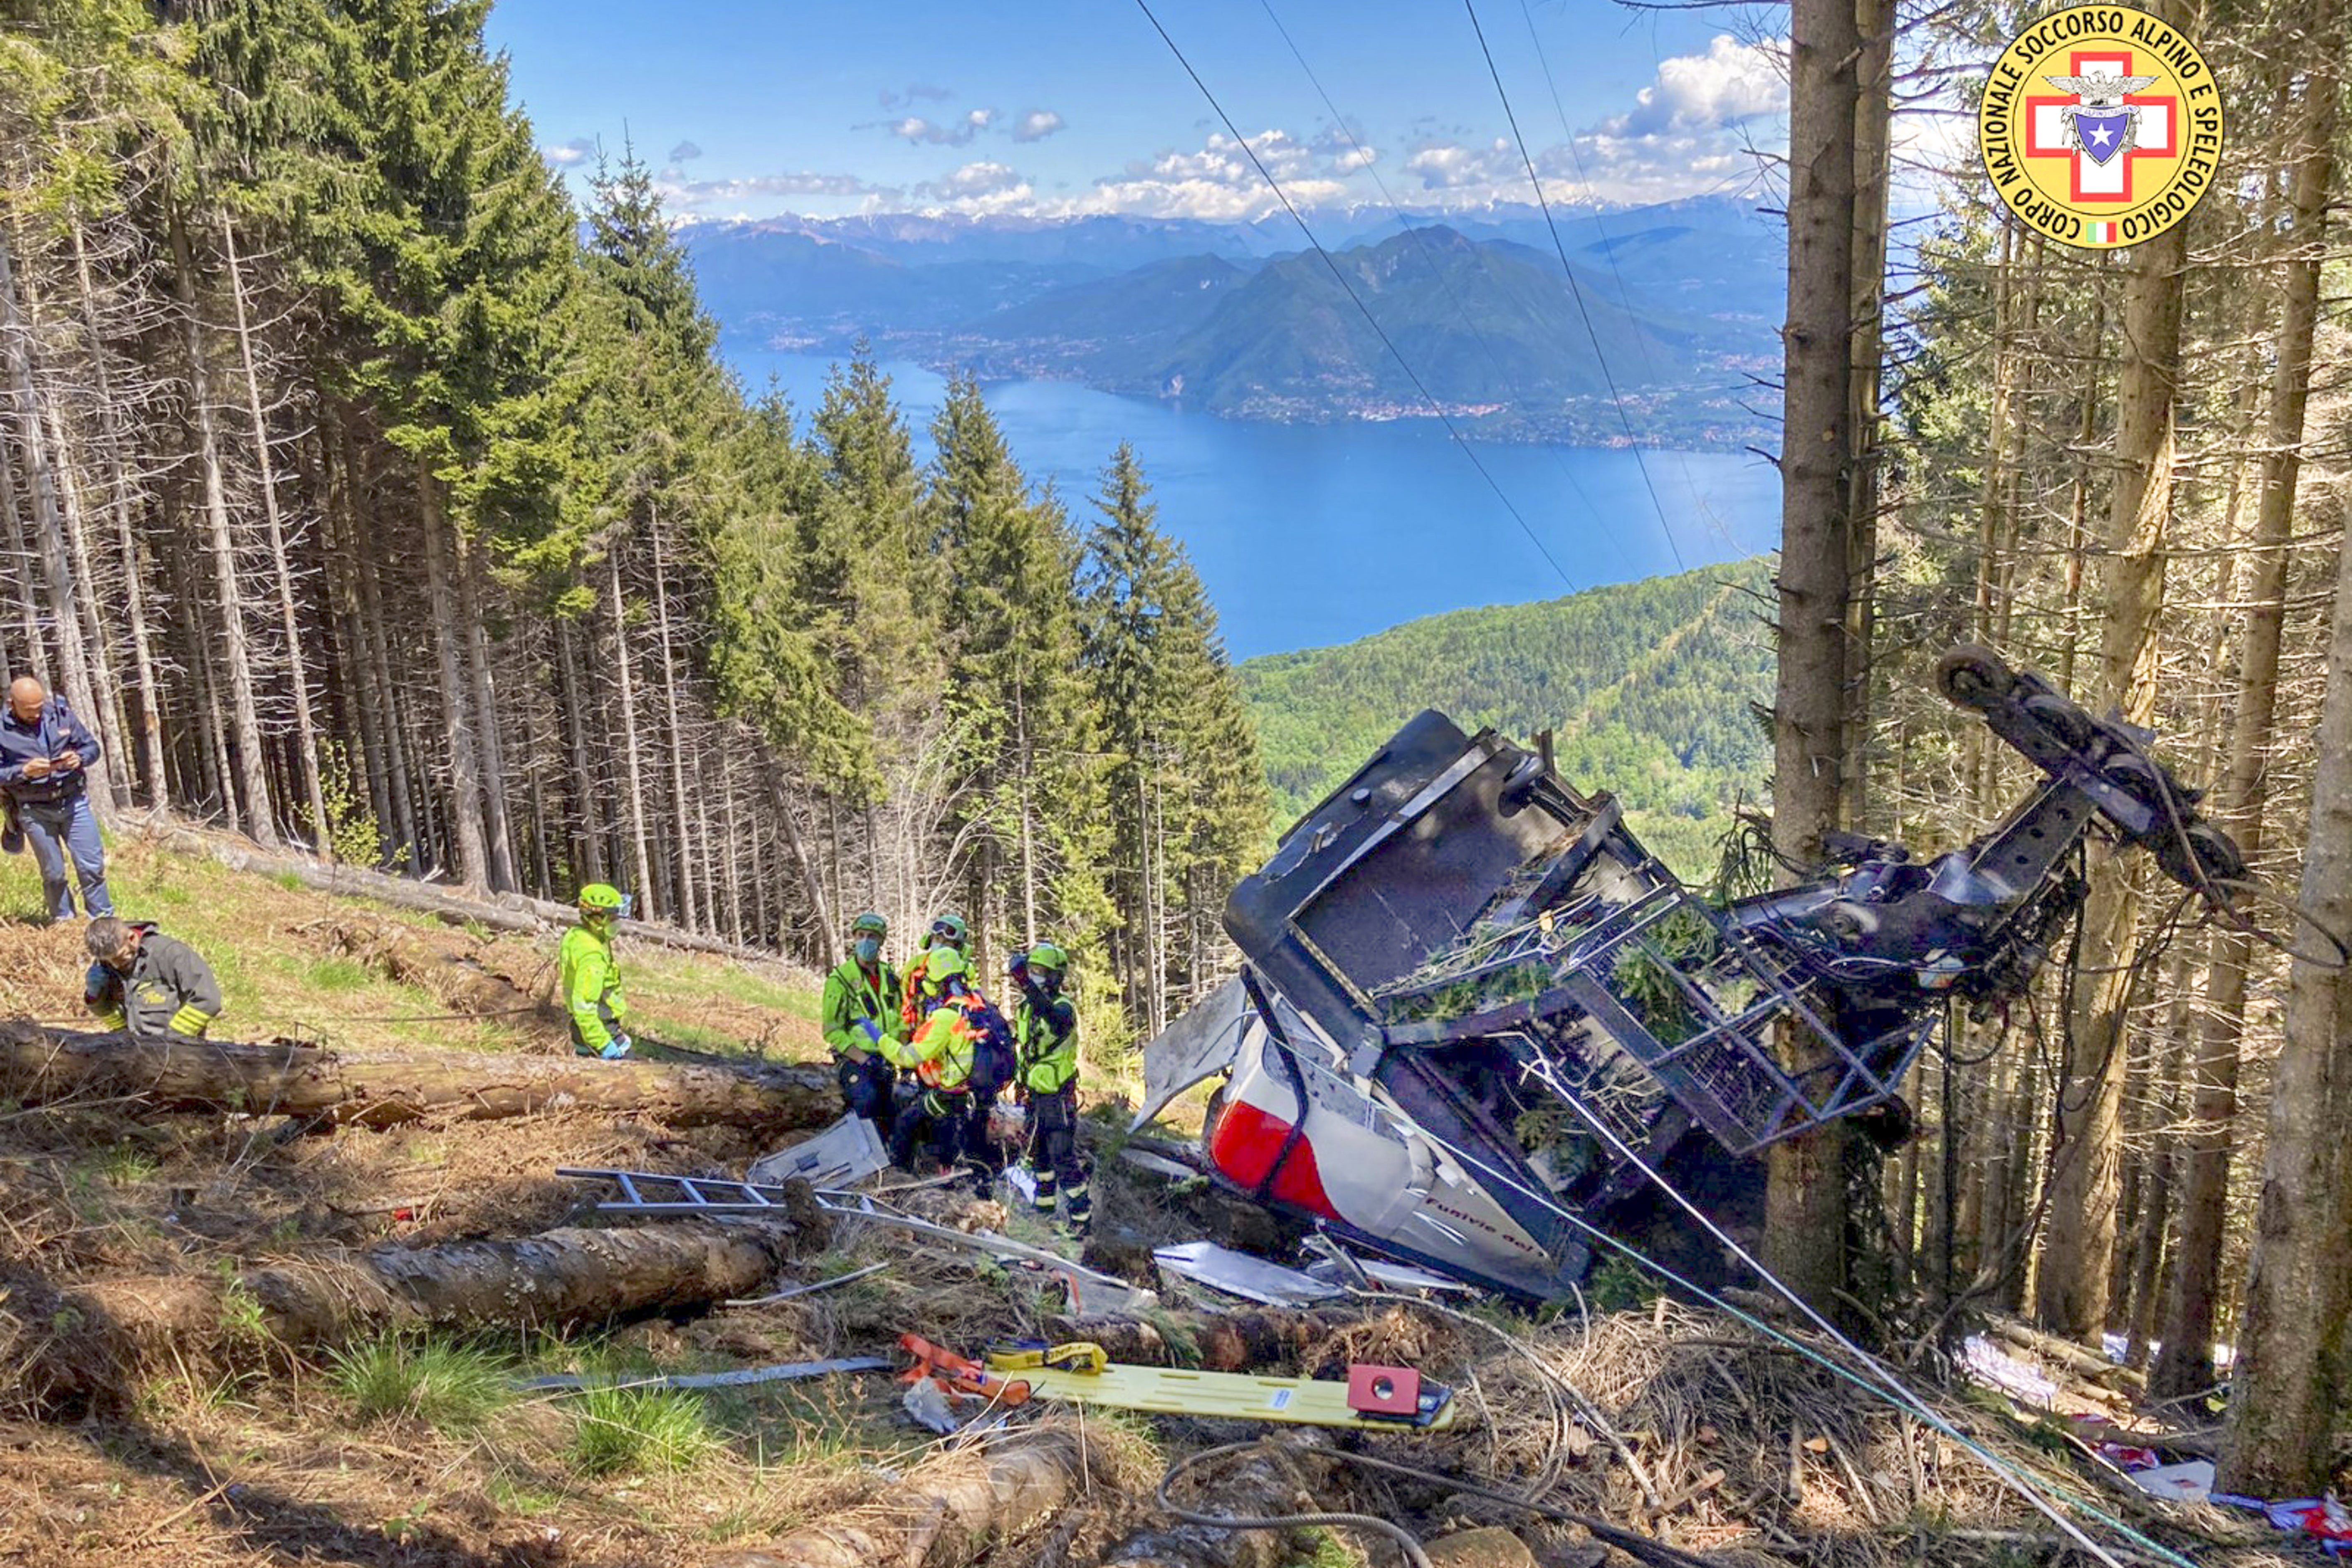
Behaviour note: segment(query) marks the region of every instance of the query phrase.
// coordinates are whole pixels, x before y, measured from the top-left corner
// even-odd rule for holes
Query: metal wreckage
[[[1563,1296],[1591,1269],[1601,1236],[1655,1235],[1668,1215],[1651,1172],[1733,1225],[1755,1224],[1762,1184],[1756,1153],[1839,1118],[1870,1117],[1898,1137],[1908,1121],[1897,1089],[1952,1006],[1987,1007],[2022,994],[2086,895],[2077,850],[2095,831],[2150,850],[2170,878],[2222,905],[2245,868],[2232,841],[2197,815],[2198,795],[2149,752],[2150,731],[2089,713],[2040,675],[2012,671],[1990,650],[1964,646],[1938,664],[1938,689],[2040,770],[2043,777],[1999,824],[1962,847],[1922,860],[1896,843],[1838,835],[1820,872],[1795,886],[1720,905],[1694,895],[1635,839],[1614,797],[1575,790],[1537,752],[1424,710],[1288,831],[1269,862],[1234,890],[1223,919],[1244,960],[1242,973],[1151,1042],[1141,1124],[1190,1086],[1223,1072],[1202,1135],[1206,1161],[1222,1184],[1342,1239],[1486,1288],[1538,1300]]]

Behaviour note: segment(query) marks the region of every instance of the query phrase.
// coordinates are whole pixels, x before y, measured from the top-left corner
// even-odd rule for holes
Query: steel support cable
[[[2029,1478],[2018,1468],[1964,1434],[1824,1318],[1721,1229],[1676,1188],[1598,1121],[1572,1095],[1561,1094],[1571,1109],[1662,1192],[1696,1219],[1736,1257],[1871,1373],[1868,1377],[1701,1286],[1560,1204],[1551,1194],[1531,1187],[1466,1150],[1420,1127],[1395,1109],[1365,1097],[1375,1110],[1557,1215],[1594,1239],[1874,1398],[1918,1418],[1982,1463],[2007,1487],[2108,1568],[2123,1568],[2125,1563],[2058,1510],[2046,1492],[2179,1568],[2200,1568],[2194,1561],[2071,1492]],[[1355,1085],[1321,1063],[1309,1068],[1361,1097]]]
[[[1580,590],[1510,499],[1472,446],[1377,320],[1245,137],[1152,11],[1147,0],[1137,0],[1138,5],[1180,64],[1345,293],[1502,505],[1553,571],[1572,592]]]
[[[1346,1512],[1319,1511],[1263,1516],[1222,1515],[1188,1509],[1173,1502],[1168,1493],[1178,1477],[1207,1462],[1227,1458],[1262,1447],[1264,1438],[1208,1448],[1177,1460],[1168,1468],[1154,1495],[1160,1509],[1182,1521],[1212,1529],[1243,1531],[1273,1531],[1319,1526],[1341,1526],[1384,1535],[1397,1544],[1413,1568],[1434,1568],[1418,1539],[1400,1526],[1375,1516]]]
[[[1507,381],[1507,374],[1491,341],[1471,317],[1449,277],[1441,268],[1420,227],[1415,227],[1377,169],[1373,154],[1359,139],[1272,6],[1272,0],[1261,0],[1262,7],[1329,113],[1334,125],[1346,140],[1394,215],[1402,232],[1412,240],[1426,267],[1441,285],[1462,324],[1479,343],[1496,373],[1498,387]],[[1558,448],[1547,442],[1543,447],[1588,514],[1600,519],[1600,510]]]
[[[1593,347],[1596,363],[1610,391],[1612,402],[1633,455],[1660,527],[1679,570],[1688,570],[1664,515],[1657,490],[1633,430],[1623,399],[1600,344],[1598,335],[1530,154],[1471,0],[1464,2],[1514,136],[1581,321]]]

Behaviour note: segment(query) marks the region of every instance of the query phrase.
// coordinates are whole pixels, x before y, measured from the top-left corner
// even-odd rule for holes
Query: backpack
[[[997,1094],[1013,1082],[1017,1072],[1017,1058],[1012,1030],[994,1005],[983,1003],[970,1015],[979,1030],[968,1087],[974,1096],[984,1099]]]

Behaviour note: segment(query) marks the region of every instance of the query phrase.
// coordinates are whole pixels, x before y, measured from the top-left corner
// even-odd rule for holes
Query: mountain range
[[[1383,210],[1316,215],[1329,252],[1285,247],[1276,226],[1102,216],[1060,220],[900,215],[694,225],[687,231],[703,297],[731,337],[769,348],[834,354],[864,339],[887,356],[969,369],[987,379],[1066,379],[1234,416],[1307,421],[1427,416],[1433,401],[1483,436],[1618,445],[1626,438],[1687,447],[1738,446],[1764,434],[1756,379],[1775,363],[1783,286],[1780,230],[1741,204],[1717,198],[1617,212],[1559,214],[1558,233],[1535,209],[1506,207],[1419,223]]]

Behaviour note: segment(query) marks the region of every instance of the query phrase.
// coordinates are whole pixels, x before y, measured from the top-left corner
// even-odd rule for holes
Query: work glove
[[[629,1036],[623,1034],[614,1037],[601,1048],[599,1054],[604,1059],[614,1060],[627,1058],[633,1047],[633,1040]]]
[[[882,1039],[882,1032],[877,1020],[869,1016],[857,1020],[857,1026],[870,1042],[878,1046]]]
[[[94,962],[86,969],[85,981],[85,998],[93,1001],[103,994],[111,978],[110,973],[102,963]]]

